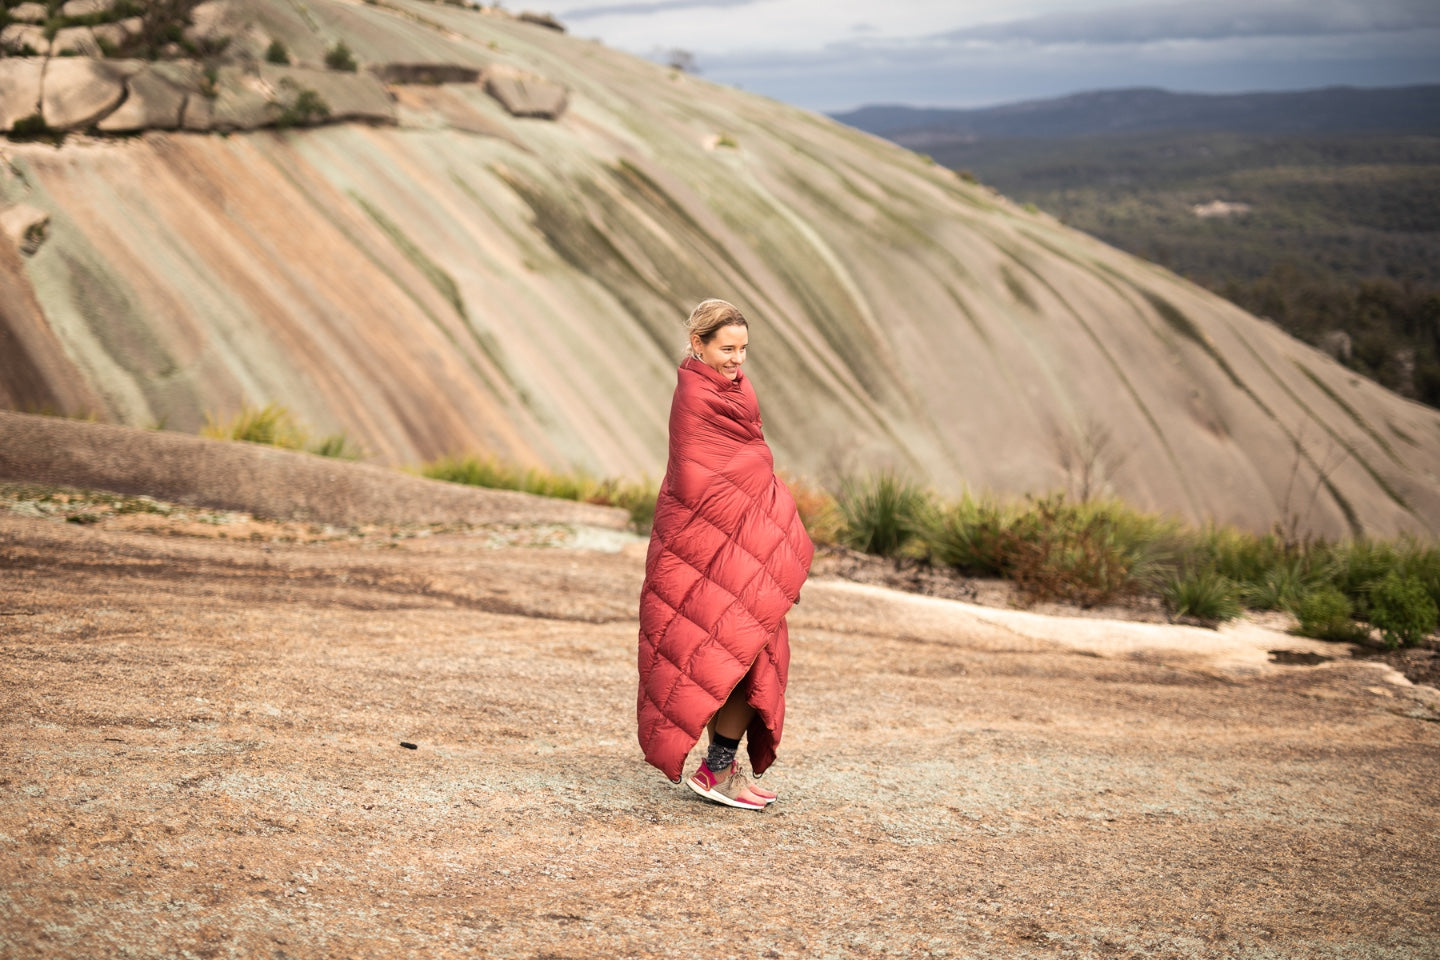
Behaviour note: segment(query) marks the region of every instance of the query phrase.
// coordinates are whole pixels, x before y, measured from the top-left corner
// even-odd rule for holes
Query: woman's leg
[[[710,723],[708,728],[711,745],[715,744],[717,735],[727,739],[722,741],[723,745],[738,749],[738,741],[748,728],[756,712],[746,699],[744,688],[747,684],[743,681],[732,692]],[[777,799],[777,794],[752,782],[745,789],[744,796],[751,799],[757,799],[767,804]]]
[[[704,767],[718,780],[731,785],[724,791],[728,797],[739,802],[732,805],[760,808],[776,799],[776,794],[749,783],[732,765],[740,740],[744,736],[756,712],[746,699],[747,680],[741,680],[706,726],[711,740]],[[704,783],[697,786],[695,780],[703,776],[703,770],[692,777],[692,788],[711,799],[717,799],[716,790],[722,789],[720,783]]]
[[[709,728],[712,736],[717,733],[732,740],[738,740],[743,736],[755,714],[755,710],[747,701],[745,691],[746,684],[743,679],[732,691],[727,700],[719,709],[712,720]]]

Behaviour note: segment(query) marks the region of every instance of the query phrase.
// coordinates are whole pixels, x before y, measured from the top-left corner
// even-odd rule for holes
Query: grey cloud
[[[580,7],[564,12],[562,19],[567,22],[610,16],[641,16],[678,10],[706,8],[732,8],[752,5],[761,0],[635,0],[637,2],[605,4],[587,7]]]
[[[933,39],[949,41],[1025,42],[1039,44],[1135,44],[1171,40],[1219,40],[1245,37],[1302,36],[1326,36],[1440,28],[1440,5],[1430,0],[1317,0],[1307,2],[1226,0],[1226,2],[1120,7],[1087,11],[1065,12],[950,31]]]

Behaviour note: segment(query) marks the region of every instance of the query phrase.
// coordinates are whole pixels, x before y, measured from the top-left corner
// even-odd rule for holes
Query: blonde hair
[[[739,309],[727,301],[711,298],[703,301],[696,306],[686,322],[687,334],[684,356],[692,356],[692,337],[698,337],[702,344],[710,342],[719,330],[726,326],[737,325],[748,328],[748,323]]]

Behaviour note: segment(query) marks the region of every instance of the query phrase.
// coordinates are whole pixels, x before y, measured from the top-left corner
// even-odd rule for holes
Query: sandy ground
[[[57,513],[34,509],[0,514],[0,957],[701,957],[1234,958],[1272,960],[1440,957],[1440,696],[1379,665],[1248,621],[1218,630],[997,609],[824,578],[811,581],[791,621],[794,652],[787,727],[777,768],[764,779],[782,798],[764,814],[713,807],[643,764],[633,733],[635,612],[644,545],[611,529],[523,523],[459,528],[330,528],[179,509]],[[1274,649],[1338,657],[1311,667],[1272,663]]]

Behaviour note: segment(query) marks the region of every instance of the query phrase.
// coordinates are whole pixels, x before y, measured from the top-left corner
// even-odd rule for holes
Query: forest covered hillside
[[[1114,90],[978,110],[932,110],[874,106],[838,117],[843,121],[914,148],[1106,241],[1177,272],[1332,354],[1345,365],[1409,397],[1440,407],[1440,86],[1370,89],[1338,88],[1291,93],[1201,95],[1152,90]]]

